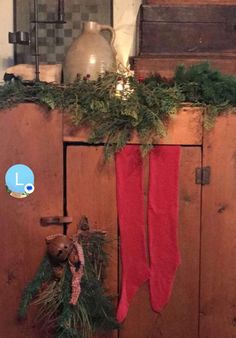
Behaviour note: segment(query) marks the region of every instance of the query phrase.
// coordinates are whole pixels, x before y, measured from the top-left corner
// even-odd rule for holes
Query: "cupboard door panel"
[[[71,234],[76,233],[78,224],[82,215],[88,216],[89,221],[92,229],[100,229],[105,230],[112,241],[108,249],[110,258],[110,262],[107,273],[106,286],[111,294],[117,296],[117,290],[118,262],[117,247],[117,222],[116,199],[115,174],[114,160],[112,159],[104,165],[103,160],[103,147],[87,146],[67,146],[67,207],[68,215],[73,216],[73,223],[69,226],[68,233]],[[112,337],[116,337],[116,332],[107,336]]]
[[[235,224],[236,206],[236,115],[226,115],[218,118],[214,127],[210,132],[204,131],[204,143],[203,156],[204,166],[211,166],[211,171],[210,184],[203,187],[202,228],[201,265],[201,303],[200,338],[236,338],[236,291],[235,287],[236,283],[236,273],[235,269],[236,253],[236,228]]]
[[[195,184],[195,168],[201,165],[201,147],[182,147],[180,178],[180,219],[179,234],[182,263],[178,271],[173,293],[170,303],[160,316],[156,314],[150,308],[148,288],[145,284],[139,291],[131,304],[128,316],[120,332],[120,337],[125,338],[163,337],[170,338],[197,338],[198,334],[199,283],[199,260],[200,212],[200,195],[201,187]],[[107,230],[111,237],[117,238],[117,221],[114,160],[104,165],[102,164],[103,156],[103,148],[87,146],[68,146],[67,151],[67,202],[68,214],[73,217],[73,223],[69,227],[69,233],[75,232],[81,215],[86,215],[89,219],[93,228],[101,228]],[[107,281],[109,288],[113,293],[117,293],[117,280],[118,268],[117,243],[114,243],[111,253],[111,263]],[[145,200],[147,195],[148,171],[148,162],[146,157],[145,162]]]
[[[198,332],[199,287],[199,259],[200,237],[200,208],[201,186],[195,184],[195,168],[201,166],[201,147],[195,147],[183,146],[181,150],[180,179],[179,186],[179,244],[182,262],[177,272],[172,295],[168,304],[161,314],[157,314],[152,311],[150,304],[148,287],[147,283],[138,291],[130,306],[128,315],[121,330],[120,337],[123,338],[198,338]],[[146,188],[145,197],[147,194],[148,170],[147,160],[146,158],[145,181]]]
[[[17,322],[17,311],[21,295],[26,285],[35,274],[45,252],[45,237],[50,234],[61,232],[61,228],[56,226],[44,227],[40,226],[40,217],[63,215],[63,157],[62,134],[62,114],[55,111],[47,112],[41,107],[31,104],[22,104],[12,109],[0,112],[0,142],[1,146],[0,165],[0,174],[1,180],[0,193],[1,238],[0,255],[1,259],[0,270],[1,275],[0,282],[0,311],[1,315],[0,328],[0,336],[7,338],[39,338],[43,336],[34,327],[33,316],[29,316],[25,322],[21,323]],[[4,184],[6,171],[14,164],[26,164],[33,170],[35,178],[35,191],[28,198],[17,199],[10,196],[7,192]]]

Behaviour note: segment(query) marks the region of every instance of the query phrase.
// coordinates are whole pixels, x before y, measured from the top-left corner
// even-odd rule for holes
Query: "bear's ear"
[[[52,239],[45,238],[46,245],[47,244],[49,244],[50,243]]]

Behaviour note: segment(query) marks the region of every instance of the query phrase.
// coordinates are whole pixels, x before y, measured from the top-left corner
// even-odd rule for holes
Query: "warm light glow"
[[[127,78],[123,77],[124,78],[119,79],[116,85],[116,91],[115,95],[118,97],[122,98],[122,100],[127,100],[129,96],[133,93],[133,89],[130,88],[130,85],[128,77]],[[128,73],[129,75],[129,72]]]
[[[123,83],[118,83],[116,87],[116,90],[119,91],[123,91],[124,88]]]
[[[90,55],[89,59],[89,63],[92,64],[96,64],[96,56],[92,54],[93,55]]]

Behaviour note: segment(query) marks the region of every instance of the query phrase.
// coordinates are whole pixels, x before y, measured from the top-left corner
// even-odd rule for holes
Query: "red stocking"
[[[144,207],[143,188],[142,179],[143,181],[143,172],[142,161],[139,146],[133,145],[128,145],[116,155],[116,169],[117,191],[117,202],[119,221],[121,244],[122,281],[122,285],[121,296],[118,308],[117,319],[121,322],[124,320],[127,314],[130,302],[140,286],[149,278],[149,270],[146,256],[145,237]]]
[[[150,261],[150,290],[152,307],[154,311],[160,311],[168,302],[171,292],[177,268],[180,262],[180,259],[177,244],[178,205],[178,178],[180,150],[180,146],[155,146],[150,154],[150,168],[149,187],[148,210],[149,239]]]

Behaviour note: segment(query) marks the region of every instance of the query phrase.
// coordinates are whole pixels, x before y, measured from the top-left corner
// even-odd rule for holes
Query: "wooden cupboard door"
[[[236,257],[236,132],[236,115],[227,115],[218,118],[214,127],[210,132],[204,131],[203,164],[211,168],[210,184],[203,187],[202,206],[201,274],[201,295],[200,322],[200,338],[236,338],[236,271],[235,267]]]
[[[181,153],[180,186],[180,216],[179,237],[182,263],[178,271],[170,303],[160,315],[153,312],[150,307],[148,287],[144,285],[137,293],[130,307],[128,315],[120,332],[120,337],[125,338],[198,338],[199,284],[200,212],[201,185],[195,185],[195,168],[201,166],[201,147],[183,146]],[[67,204],[68,214],[73,217],[74,221],[70,227],[70,233],[75,232],[78,221],[82,215],[86,215],[94,228],[105,229],[112,238],[117,238],[117,219],[114,160],[104,165],[102,164],[103,156],[103,147],[81,146],[67,146]],[[111,261],[107,280],[107,284],[112,294],[117,294],[118,286],[118,281],[117,277],[119,268],[117,250],[117,242],[114,242],[113,248],[110,249]],[[147,187],[148,179],[148,158],[145,158],[145,186]],[[145,200],[147,195],[147,188],[145,194]]]
[[[177,271],[176,279],[174,283],[173,291],[169,303],[163,311],[159,314],[152,311],[149,296],[148,283],[144,284],[139,290],[131,303],[128,314],[120,333],[120,338],[198,338],[199,282],[199,259],[200,237],[200,212],[201,186],[195,184],[195,168],[201,166],[201,147],[182,146],[181,151],[180,173],[179,190],[179,245],[181,256],[181,264]],[[146,162],[146,164],[145,185],[147,187],[148,175],[148,167]],[[147,188],[146,188],[145,197],[147,194]]]
[[[78,223],[84,214],[89,220],[92,229],[98,229],[105,230],[112,241],[108,248],[110,262],[107,273],[106,287],[112,295],[117,296],[118,290],[118,283],[117,279],[118,273],[118,237],[117,222],[116,199],[115,172],[114,160],[112,159],[104,165],[103,146],[97,146],[99,147],[82,145],[83,146],[67,146],[67,185],[66,189],[67,193],[67,214],[73,217],[73,223],[69,226],[68,233],[71,234],[76,233]],[[110,337],[116,337],[116,331],[107,336]]]
[[[34,328],[33,317],[20,324],[17,320],[17,313],[20,297],[26,285],[33,277],[43,257],[45,249],[45,237],[50,234],[61,232],[61,229],[55,226],[46,228],[40,225],[40,217],[45,216],[63,215],[63,156],[62,133],[62,114],[55,111],[47,112],[41,107],[31,104],[22,104],[12,109],[0,112],[0,142],[1,146],[0,165],[0,175],[1,179],[0,190],[1,241],[0,252],[1,261],[0,268],[0,311],[1,315],[0,326],[0,337],[9,338],[39,338],[43,336]],[[27,165],[33,170],[35,178],[35,190],[29,197],[22,199],[13,198],[6,192],[5,183],[5,174],[9,167],[18,163]]]

